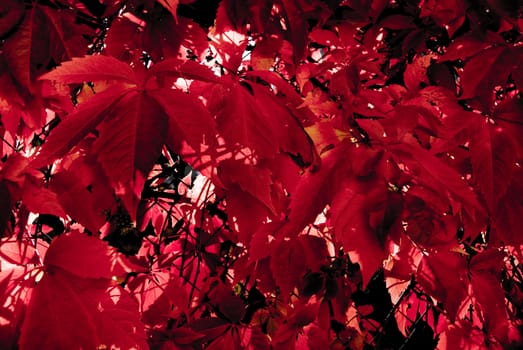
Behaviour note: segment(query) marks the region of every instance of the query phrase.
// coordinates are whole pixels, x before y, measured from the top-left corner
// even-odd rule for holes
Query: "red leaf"
[[[189,325],[190,328],[199,333],[205,334],[205,337],[200,341],[204,342],[215,339],[226,332],[230,325],[227,321],[219,318],[213,317],[203,317],[193,321]]]
[[[90,82],[100,80],[110,80],[123,81],[131,83],[136,83],[136,78],[134,72],[130,66],[110,56],[98,55],[90,55],[78,58],[77,56],[70,61],[62,63],[59,67],[52,71],[41,76],[40,79],[45,80],[51,80],[66,83],[75,83]]]
[[[423,257],[418,267],[417,276],[417,280],[424,289],[424,290],[444,304],[445,309],[448,313],[449,319],[453,322],[457,314],[460,305],[464,299],[467,293],[467,286],[466,263],[465,259],[455,253],[442,251],[428,255]]]
[[[44,258],[44,265],[48,267],[58,267],[83,278],[103,278],[110,279],[113,275],[111,271],[111,261],[109,255],[109,248],[107,244],[96,237],[88,236],[77,231],[73,231],[67,234],[57,237],[51,244]]]
[[[298,242],[305,255],[307,267],[312,271],[319,271],[321,267],[328,259],[328,253],[326,241],[322,238],[316,236],[308,235],[299,235],[298,238]]]
[[[487,205],[491,211],[495,208],[497,202],[507,191],[512,180],[516,165],[517,157],[514,152],[514,145],[510,137],[506,134],[501,126],[492,125],[484,121],[480,121],[478,128],[470,143],[470,152],[473,171],[473,178],[482,191],[487,201]]]
[[[196,332],[189,328],[185,327],[182,327],[171,330],[171,332],[174,338],[174,340],[176,344],[187,345],[191,345],[199,341],[200,340],[205,337],[205,335],[201,333]]]
[[[311,350],[322,350],[330,343],[329,338],[327,331],[315,325],[311,325],[311,326],[306,328],[305,334],[307,339],[307,348]]]
[[[411,91],[415,91],[419,89],[420,83],[428,83],[427,70],[431,64],[431,60],[434,59],[432,55],[417,56],[412,63],[408,65],[406,69],[404,74],[404,78],[405,86]]]
[[[424,18],[425,17],[430,16],[439,26],[447,28],[449,37],[453,36],[454,32],[460,27],[465,19],[465,5],[458,0],[428,0],[423,3],[423,5],[420,4],[421,10],[420,17]]]
[[[451,325],[447,331],[443,333],[439,342],[438,346],[443,349],[456,348],[466,350],[488,350],[489,348],[486,344],[485,334],[483,332],[478,326],[473,326],[472,322],[465,320],[458,320],[457,322]]]
[[[98,163],[96,163],[93,157],[82,157],[73,161],[67,170],[59,172],[53,176],[50,183],[50,187],[56,194],[61,205],[67,213],[69,215],[92,232],[97,232],[100,227],[106,222],[106,213],[116,206],[116,201],[114,200],[113,191],[109,184],[108,180]]]
[[[385,258],[387,257],[387,252],[385,248],[385,237],[378,235],[378,231],[372,229],[369,213],[377,207],[383,206],[384,201],[386,204],[386,188],[380,191],[379,187],[384,185],[371,183],[366,186],[359,184],[355,181],[346,182],[338,191],[332,202],[332,220],[337,240],[342,242],[344,249],[348,252],[352,260],[360,265],[363,281],[363,285],[366,286],[368,282],[377,269],[381,267]],[[380,221],[384,220],[384,212],[382,212]],[[373,190],[371,186],[376,186]]]
[[[225,94],[221,107],[217,114],[218,129],[226,140],[233,143],[236,142],[242,145],[250,147],[256,151],[261,157],[272,158],[277,153],[279,146],[279,140],[275,137],[278,133],[278,126],[270,115],[267,115],[263,109],[260,109],[259,102],[247,89],[252,89],[249,84],[244,85],[237,83],[233,83],[227,89],[216,86],[215,88],[223,89],[219,94]]]
[[[298,233],[309,223],[313,222],[318,215],[332,199],[341,180],[348,175],[348,168],[350,165],[345,162],[346,157],[351,153],[353,145],[347,141],[339,144],[335,149],[325,154],[320,168],[316,173],[309,172],[304,175],[291,195],[291,201],[289,206],[290,212],[288,216],[288,221],[285,225],[282,230],[283,235],[294,235]]]
[[[305,14],[303,12],[303,5],[296,0],[282,0],[283,6],[285,11],[288,28],[287,28],[294,51],[293,53],[294,63],[298,63],[302,58],[305,53],[305,50],[307,42],[307,31],[308,27]]]
[[[18,153],[15,153],[10,155],[5,163],[4,163],[0,173],[0,177],[8,181],[16,184],[22,186],[26,173],[28,163],[28,159]]]
[[[13,237],[11,238],[5,238],[0,241],[0,269],[2,267],[1,261],[5,261],[11,264],[21,265],[25,265],[31,263],[36,263],[35,259],[37,258],[34,246],[29,245],[26,241],[19,241]]]
[[[296,287],[298,287],[303,275],[306,271],[306,255],[295,240],[281,240],[276,242],[272,252],[270,266],[275,280],[280,289],[281,293],[284,298],[288,297],[288,295]]]
[[[36,213],[49,214],[65,218],[66,215],[58,200],[57,194],[45,187],[43,182],[31,177],[27,177],[23,187],[22,200],[29,211]]]
[[[139,315],[136,309],[136,303],[120,287],[108,287],[108,281],[94,280],[87,280],[73,276],[62,270],[56,270],[45,275],[35,289],[28,306],[25,320],[22,326],[20,341],[20,349],[33,349],[37,348],[48,349],[93,349],[101,347],[131,349],[147,349],[147,344],[143,325],[139,320]]]
[[[125,95],[118,103],[113,110],[113,114],[102,123],[99,128],[100,137],[93,143],[93,151],[100,162],[104,171],[115,187],[119,189],[120,195],[132,219],[135,219],[136,210],[143,186],[146,177],[160,153],[167,136],[167,117],[155,100],[145,93],[132,92]]]
[[[454,39],[447,49],[444,55],[439,58],[439,61],[452,61],[460,59],[464,60],[480,52],[493,44],[503,44],[504,40],[497,34],[488,31],[485,33],[469,32]],[[452,1],[456,0],[449,0]]]
[[[178,77],[193,80],[198,80],[203,82],[222,83],[222,79],[212,72],[208,67],[193,61],[187,61],[183,62],[178,59],[168,59],[155,64],[147,72],[149,76],[155,76],[159,77],[168,76]]]
[[[268,336],[264,333],[262,331],[259,327],[254,327],[250,326],[252,327],[247,327],[243,328],[243,334],[240,334],[242,341],[242,346],[247,350],[270,350],[270,345]]]
[[[193,95],[184,93],[178,90],[164,89],[150,90],[146,93],[153,98],[161,107],[168,118],[169,128],[169,142],[174,145],[179,145],[182,141],[186,141],[194,150],[198,151],[201,144],[214,145],[216,141],[215,121],[197,97]],[[173,147],[178,151],[181,147]]]
[[[128,90],[120,88],[112,88],[100,93],[88,101],[79,105],[75,111],[67,116],[68,117],[56,127],[47,139],[39,153],[31,165],[35,167],[39,167],[45,165],[55,159],[63,157],[70,149],[76,145],[89,133],[93,131],[99,123],[111,113],[115,105],[124,95]]]
[[[188,312],[187,307],[185,304],[188,299],[187,291],[178,283],[179,276],[175,276],[168,273],[155,273],[154,275],[148,276],[141,276],[133,282],[134,297],[139,301],[140,309],[143,321],[149,325],[156,326],[168,321],[169,318],[176,317],[181,314]]]
[[[275,214],[275,210],[271,196],[271,187],[272,181],[270,171],[257,167],[244,164],[239,161],[230,159],[219,162],[218,169],[219,176],[226,186],[233,184],[237,184],[242,190],[250,194],[266,206],[270,210]]]
[[[76,56],[85,54],[85,46],[87,42],[86,38],[90,38],[94,33],[91,27],[84,25],[79,25],[77,18],[78,12],[71,9],[56,9],[45,6],[38,7],[45,16],[46,29],[49,31],[49,38],[50,54],[54,59],[57,64],[67,59],[71,59]]]
[[[275,131],[274,137],[275,137],[281,150],[298,158],[297,163],[302,166],[316,165],[315,163],[317,155],[312,141],[304,129],[298,117],[303,109],[298,109],[299,106],[294,107],[290,106],[287,98],[282,98],[275,95],[259,84],[251,84],[254,95],[257,110],[259,114],[258,118],[265,120],[268,124],[273,125],[272,131]]]
[[[478,219],[484,216],[484,211],[471,188],[466,183],[458,172],[430,153],[421,147],[416,144],[412,144],[404,143],[392,146],[389,149],[393,152],[398,164],[406,164],[417,177],[418,181],[424,186],[432,189],[443,196],[448,198],[455,211],[464,211],[470,215],[470,217]]]
[[[523,51],[519,48],[509,48],[502,46],[496,46],[483,51],[470,59],[465,65],[461,79],[463,90],[461,98],[466,99],[478,98],[485,108],[490,108],[494,98],[494,88],[499,85],[504,87],[509,76],[513,72],[517,72],[521,69],[520,64]],[[483,67],[491,67],[487,71]]]
[[[88,26],[74,23],[76,16],[73,10],[67,9],[55,10],[45,6],[35,5],[26,14],[24,20],[17,31],[8,39],[3,47],[6,61],[18,83],[29,92],[33,91],[32,83],[36,77],[47,70],[50,64],[56,64],[85,52],[86,39],[92,31]]]
[[[238,185],[234,185],[229,187],[226,193],[227,214],[229,218],[233,220],[234,224],[234,228],[238,233],[238,238],[241,243],[249,243],[254,232],[258,230],[261,224],[269,217],[274,215],[269,208],[252,195],[244,191],[238,186]]]
[[[157,0],[162,6],[170,12],[175,19],[176,21],[177,19],[177,9],[179,1],[180,0]]]
[[[239,296],[228,294],[226,296],[219,299],[218,307],[222,314],[232,323],[238,323],[242,320],[244,316],[246,311],[244,303]]]
[[[34,73],[32,74],[33,69],[31,69],[31,58],[33,39],[34,26],[38,26],[38,22],[34,20],[36,11],[34,9],[27,12],[24,19],[19,28],[5,43],[3,46],[3,53],[10,70],[16,81],[28,91],[32,91],[32,82],[34,78]]]
[[[505,338],[508,326],[508,316],[505,304],[505,293],[502,287],[500,279],[501,272],[503,268],[503,259],[505,255],[501,250],[491,249],[480,253],[473,257],[470,262],[471,284],[477,301],[482,309],[486,327],[488,334],[494,335],[499,339]]]
[[[4,0],[0,6],[0,12],[2,15],[0,18],[0,37],[2,37],[11,31],[19,22],[22,18],[24,14],[24,8],[23,3],[17,0]]]
[[[48,274],[37,285],[29,302],[24,322],[22,326],[19,345],[21,350],[40,349],[73,349],[77,348],[94,349],[101,343],[96,330],[97,326],[94,318],[88,307],[78,294],[77,289],[61,274]]]
[[[132,349],[145,349],[149,348],[146,339],[145,328],[141,321],[141,315],[138,311],[136,302],[123,288],[116,286],[108,290],[101,296],[98,311],[95,315],[96,324],[100,339],[100,344],[106,344],[109,348]]]
[[[315,42],[325,46],[331,46],[333,45],[338,46],[340,43],[340,41],[336,35],[333,31],[316,28],[314,30],[309,33],[309,39],[313,42]]]

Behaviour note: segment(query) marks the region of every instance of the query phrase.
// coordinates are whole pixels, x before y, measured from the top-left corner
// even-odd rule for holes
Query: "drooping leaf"
[[[295,238],[290,240],[279,240],[273,249],[271,257],[270,266],[275,280],[280,289],[282,296],[287,297],[289,293],[293,291],[294,288],[299,286],[302,276],[305,272],[306,268],[306,256]]]
[[[298,233],[309,223],[314,221],[316,217],[331,201],[337,190],[341,180],[349,174],[348,170],[350,165],[344,162],[345,157],[350,156],[353,146],[348,142],[343,142],[326,154],[322,160],[320,169],[316,172],[307,172],[300,180],[291,196],[291,201],[289,205],[290,212],[288,216],[288,221],[283,227],[281,231],[283,235],[294,235]]]
[[[484,194],[488,205],[491,210],[494,208],[499,198],[503,196],[508,189],[516,166],[517,160],[511,138],[506,134],[501,126],[495,126],[482,121],[470,145],[472,166],[474,173],[473,177],[480,187]]]
[[[471,283],[474,294],[482,310],[488,334],[493,334],[499,339],[505,338],[508,328],[508,316],[505,301],[504,292],[499,277],[500,272],[503,267],[504,254],[501,250],[491,249],[478,254],[471,259],[470,269]]]
[[[201,144],[213,145],[216,141],[215,121],[211,116],[208,111],[196,97],[190,94],[186,94],[178,90],[164,89],[150,90],[146,93],[153,98],[161,107],[168,118],[169,136],[169,144],[173,145],[175,149],[179,150],[182,141],[186,141],[194,150],[198,151]]]
[[[176,13],[179,1],[180,0],[157,0],[164,8],[170,12],[175,19],[176,21],[177,19],[177,13]]]
[[[141,315],[138,311],[138,306],[135,300],[129,295],[127,291],[118,286],[108,288],[100,299],[99,306],[100,312],[96,314],[95,318],[100,339],[100,345],[124,349],[147,349],[148,347],[146,339],[145,328],[141,320]]]
[[[6,60],[15,79],[27,92],[34,93],[33,83],[37,76],[45,72],[49,66],[58,64],[65,60],[84,54],[88,38],[92,33],[91,28],[85,25],[75,24],[75,11],[69,8],[55,9],[37,4],[27,11],[23,21],[16,32],[6,42],[3,50]]]
[[[278,133],[274,118],[266,114],[262,109],[258,108],[258,102],[252,94],[248,91],[249,87],[238,83],[233,83],[227,88],[223,87],[221,94],[225,95],[222,99],[217,115],[218,129],[225,139],[231,142],[236,142],[242,145],[250,147],[257,152],[263,157],[271,158],[278,152],[279,144],[279,140],[274,136]]]
[[[31,263],[35,263],[36,253],[34,247],[30,245],[25,241],[18,241],[14,236],[9,238],[5,238],[0,241],[0,266],[2,261],[5,261],[11,264],[24,265]]]
[[[510,74],[520,70],[520,62],[523,52],[520,48],[516,49],[509,48],[502,46],[496,46],[485,50],[472,57],[466,64],[461,78],[463,86],[463,93],[461,98],[466,99],[470,99],[474,98],[479,99],[483,106],[490,107],[494,100],[494,89],[498,86],[504,87]],[[492,68],[488,70],[483,70],[487,66]]]
[[[22,18],[24,14],[24,6],[20,1],[16,0],[7,0],[2,2],[0,10],[2,14],[0,18],[0,37],[2,37],[10,32],[19,22]]]
[[[100,136],[93,144],[93,150],[104,171],[115,187],[121,189],[121,196],[132,218],[134,218],[139,199],[141,195],[143,184],[147,175],[160,153],[167,136],[168,120],[162,109],[155,100],[145,93],[131,92],[123,97],[115,106],[113,114],[102,123],[99,128]]]
[[[32,163],[33,166],[37,167],[45,165],[55,159],[64,156],[70,149],[76,145],[89,133],[93,131],[112,110],[115,105],[124,95],[127,90],[123,88],[115,88],[95,95],[97,96],[78,106],[74,112],[68,115],[66,119],[60,123],[46,141],[40,152]]]
[[[34,70],[31,66],[31,62],[33,39],[33,34],[36,25],[36,31],[38,31],[38,20],[41,20],[41,17],[34,13],[37,11],[33,9],[26,14],[24,19],[20,26],[19,30],[7,40],[3,47],[4,57],[11,71],[11,73],[19,84],[29,91],[32,91],[32,82],[34,78]]]
[[[57,9],[45,6],[39,8],[45,16],[46,29],[49,31],[49,53],[57,63],[85,54],[85,46],[88,41],[94,34],[92,28],[87,25],[79,25],[77,18],[78,12],[70,8]]]
[[[247,192],[257,199],[273,212],[276,212],[271,198],[271,185],[272,183],[271,174],[268,170],[244,164],[236,160],[228,159],[220,162],[218,168],[221,179],[226,185],[231,184],[238,184],[242,190]]]
[[[376,270],[382,266],[384,260],[387,256],[387,252],[385,244],[387,232],[380,232],[370,225],[382,225],[385,218],[385,211],[381,209],[381,213],[377,213],[377,220],[381,223],[372,223],[373,219],[369,213],[378,207],[383,207],[383,203],[388,206],[386,188],[380,188],[380,183],[358,184],[356,180],[349,180],[343,184],[334,197],[332,203],[332,220],[335,232],[336,239],[342,243],[345,251],[349,253],[352,261],[359,263],[363,279],[363,284],[366,285]],[[373,190],[372,186],[376,186]]]
[[[89,82],[101,80],[111,80],[122,81],[130,83],[137,83],[133,69],[128,65],[110,56],[100,55],[88,55],[83,57],[75,57],[70,61],[64,62],[56,69],[41,76],[40,79],[57,81],[64,83],[76,83]]]
[[[429,293],[441,302],[442,302],[446,310],[451,321],[455,320],[460,305],[463,301],[467,292],[466,261],[456,253],[445,251],[441,251],[423,257],[418,267],[417,278],[421,286]]]
[[[415,173],[418,179],[422,179],[422,185],[428,187],[448,198],[450,204],[452,204],[456,210],[468,213],[470,217],[478,219],[484,217],[484,211],[473,191],[461,177],[460,174],[431,153],[416,145],[406,143],[402,143],[390,147],[398,164],[403,163],[408,165],[411,171]]]
[[[21,350],[41,348],[68,349],[80,347],[93,349],[100,345],[100,339],[96,330],[97,326],[91,311],[79,295],[74,285],[70,283],[64,275],[58,273],[46,275],[38,284],[29,302],[24,322],[22,326],[19,345]]]
[[[194,61],[186,61],[184,62],[177,59],[168,59],[157,63],[148,70],[148,75],[153,76],[160,76],[158,77],[169,76],[178,77],[193,80],[198,80],[203,82],[220,83],[223,81],[207,67]]]
[[[53,241],[48,250],[44,259],[44,265],[48,267],[57,267],[83,278],[104,278],[109,279],[112,277],[111,266],[111,261],[109,255],[109,248],[107,243],[94,236],[88,236],[77,231],[72,232],[58,237]]]
[[[67,213],[70,216],[83,225],[92,232],[97,232],[100,227],[106,222],[106,215],[116,204],[114,198],[112,189],[107,178],[93,156],[75,159],[67,170],[61,171],[54,175],[50,184],[51,189],[55,192],[61,205]]]

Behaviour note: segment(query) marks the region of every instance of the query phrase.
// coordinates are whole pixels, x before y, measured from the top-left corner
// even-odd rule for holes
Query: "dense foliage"
[[[523,215],[523,104],[520,91],[523,84],[523,7],[520,1],[500,0],[43,0],[2,0],[0,6],[0,342],[2,349],[397,349],[515,349],[523,346],[523,260],[521,222]]]

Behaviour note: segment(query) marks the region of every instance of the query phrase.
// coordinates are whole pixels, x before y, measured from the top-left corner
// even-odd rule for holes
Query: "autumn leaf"
[[[179,0],[157,0],[162,6],[170,12],[175,19],[176,21],[177,19],[177,15],[176,11],[178,6]]]
[[[338,190],[332,202],[332,220],[336,239],[342,243],[345,250],[349,253],[352,261],[359,263],[363,279],[363,284],[366,285],[376,270],[380,268],[388,254],[386,247],[388,229],[379,228],[384,225],[385,211],[378,212],[375,219],[368,213],[379,207],[388,205],[386,188],[379,189],[380,183],[357,183],[358,180],[346,180]]]
[[[114,106],[125,93],[127,90],[123,88],[116,88],[96,94],[96,98],[91,99],[77,107],[64,121],[59,124],[53,133],[47,140],[37,156],[31,165],[35,167],[43,166],[57,158],[63,157],[68,151],[76,145],[99,125],[111,112]]]
[[[207,67],[193,61],[181,61],[178,59],[168,59],[154,64],[148,71],[148,75],[153,76],[162,77],[167,76],[178,77],[191,80],[196,80],[204,82],[217,83],[221,83],[224,81],[220,77],[215,74]]]
[[[107,244],[96,237],[91,237],[76,231],[74,231],[66,235],[60,236],[50,245],[44,260],[45,267],[58,267],[83,278],[104,278],[109,279],[112,277],[111,268],[111,264],[109,256],[109,248]]]
[[[16,0],[10,0],[3,2],[0,9],[2,14],[3,14],[0,20],[0,36],[2,37],[10,32],[13,27],[15,27],[22,18],[24,14],[24,7],[22,3]]]
[[[283,296],[286,297],[291,293],[294,288],[298,286],[302,276],[305,272],[306,268],[305,262],[306,256],[300,246],[296,241],[290,240],[280,240],[275,245],[272,252],[270,264],[271,269],[276,282],[280,289]]]
[[[100,166],[93,157],[85,157],[83,158],[78,158],[72,162],[69,168],[56,174],[52,179],[50,187],[57,196],[59,202],[66,213],[90,230],[92,232],[96,232],[106,222],[106,213],[116,206],[116,202],[112,194],[112,189],[106,176],[103,172]]]
[[[247,165],[231,159],[226,159],[228,160],[221,161],[218,167],[219,173],[222,180],[226,185],[236,184],[244,191],[250,194],[261,202],[270,210],[274,213],[275,209],[271,197],[271,183],[272,185],[271,173],[267,170]]]
[[[122,81],[130,83],[137,83],[134,72],[130,66],[110,56],[100,55],[89,55],[82,57],[74,57],[69,61],[62,63],[59,68],[43,75],[38,79],[45,80],[50,80],[57,81],[68,84],[73,83],[90,82],[100,80],[111,80]]]
[[[167,136],[168,121],[166,116],[157,102],[145,93],[135,92],[130,92],[123,97],[115,107],[113,114],[99,127],[100,137],[93,143],[93,150],[108,177],[116,188],[123,188],[122,197],[129,213],[134,217],[145,179],[161,150]],[[121,131],[116,134],[111,132],[117,129]]]
[[[108,287],[107,282],[98,280],[88,280],[77,278],[62,271],[58,270],[51,273],[46,274],[35,289],[28,306],[20,337],[20,349],[33,349],[37,347],[63,349],[80,347],[85,348],[95,348],[103,346],[145,349],[146,345],[144,328],[139,319],[135,301],[118,288]],[[114,303],[114,297],[119,301]]]
[[[490,107],[494,100],[494,88],[499,85],[504,86],[508,78],[511,73],[519,70],[519,59],[523,52],[519,49],[513,49],[502,46],[494,46],[479,53],[468,60],[461,76],[463,87],[462,99],[468,99],[477,98],[485,106]],[[487,66],[492,67],[492,70],[485,71],[481,68]]]
[[[252,89],[248,83],[244,85],[237,83],[233,83],[223,92],[225,95],[222,103],[222,107],[217,112],[217,117],[218,129],[225,139],[253,148],[260,156],[269,158],[278,152],[279,145],[279,140],[274,137],[277,133],[276,126],[272,118],[257,107],[258,103],[248,89]],[[260,119],[266,121],[260,129],[259,121]]]
[[[504,292],[500,282],[498,276],[503,267],[503,259],[505,254],[501,250],[491,249],[478,254],[471,259],[470,268],[470,276],[472,288],[477,301],[481,308],[485,319],[485,325],[489,334],[494,334],[497,338],[501,339],[505,338],[508,326],[507,317],[507,312],[504,300]]]
[[[468,282],[466,276],[466,267],[464,258],[453,252],[445,251],[441,251],[423,257],[418,267],[417,277],[422,287],[444,304],[451,322],[455,320],[458,310],[466,295]]]
[[[324,156],[320,169],[316,172],[307,172],[301,179],[293,193],[291,193],[291,201],[289,205],[290,212],[288,216],[288,221],[281,231],[283,235],[294,235],[298,233],[322,211],[326,205],[330,203],[337,190],[340,183],[349,173],[348,165],[343,163],[342,159],[350,154],[353,146],[348,142],[343,142]]]
[[[148,90],[147,93],[150,96],[160,105],[168,119],[168,133],[169,137],[168,141],[176,150],[180,150],[180,145],[182,141],[186,141],[194,150],[199,151],[201,144],[213,145],[217,142],[215,138],[216,132],[215,125],[216,123],[209,112],[195,96],[184,93],[178,90],[164,89]]]
[[[481,188],[486,199],[490,210],[493,210],[497,202],[507,191],[511,182],[517,160],[516,156],[513,150],[514,146],[510,137],[506,134],[501,126],[492,125],[486,121],[482,121],[479,125],[475,135],[471,141],[471,161],[474,173],[475,180]]]
[[[17,82],[28,92],[34,93],[33,81],[51,64],[56,64],[84,53],[84,46],[87,42],[83,34],[88,36],[92,33],[89,27],[74,23],[75,17],[74,11],[67,9],[58,10],[43,6],[36,5],[26,12],[24,19],[15,33],[6,42],[4,49],[4,56]]]
[[[395,145],[389,148],[394,155],[397,163],[405,162],[417,176],[425,178],[423,185],[433,189],[450,200],[456,199],[461,204],[456,207],[453,204],[454,210],[467,212],[473,218],[480,218],[484,215],[484,211],[479,203],[477,198],[472,190],[455,170],[450,167],[438,158],[434,156],[422,148],[412,144],[404,143]]]
[[[49,348],[57,348],[66,349],[80,346],[86,348],[96,348],[100,343],[100,339],[97,333],[95,320],[89,309],[84,303],[74,286],[68,281],[66,277],[58,273],[45,276],[39,283],[33,294],[29,303],[24,322],[21,329],[20,342],[20,349]]]
[[[247,349],[251,350],[401,348],[523,348],[519,320],[523,307],[521,218],[523,214],[522,74],[521,55],[522,10],[509,1],[464,2],[459,0],[391,1],[252,0],[246,1],[149,0],[45,1],[3,0],[0,9],[0,347],[27,349]]]

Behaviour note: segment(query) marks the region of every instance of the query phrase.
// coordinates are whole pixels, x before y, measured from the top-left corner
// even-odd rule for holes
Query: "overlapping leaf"
[[[98,160],[133,217],[136,210],[145,178],[159,154],[164,143],[170,143],[176,151],[184,141],[197,150],[203,141],[214,140],[214,122],[206,110],[197,99],[182,92],[168,88],[141,91],[136,88],[142,84],[137,79],[133,70],[126,64],[111,57],[99,55],[78,58],[43,76],[42,79],[55,80],[64,83],[82,82],[88,80],[109,80],[118,82],[113,87],[95,95],[89,100],[83,103],[57,127],[47,141],[33,165],[41,166],[56,158],[61,157],[91,132],[97,130],[99,136],[94,143],[91,152]],[[115,69],[108,70],[109,65]]]

